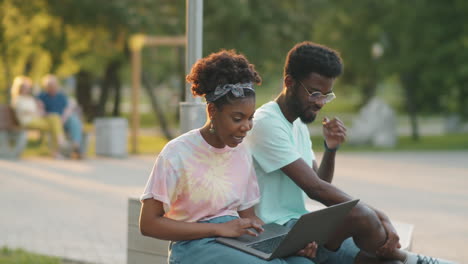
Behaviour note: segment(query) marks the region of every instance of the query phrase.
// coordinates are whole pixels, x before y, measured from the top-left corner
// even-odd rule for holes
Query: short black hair
[[[289,75],[297,80],[301,80],[307,77],[311,73],[316,73],[329,78],[336,78],[343,72],[343,62],[338,52],[332,49],[322,45],[308,41],[305,41],[297,44],[289,51],[285,61],[284,72],[284,76]]]
[[[203,96],[215,90],[218,85],[242,83],[249,83],[260,84],[262,80],[260,76],[255,69],[254,65],[250,63],[244,55],[236,53],[236,50],[225,50],[223,49],[197,61],[192,68],[190,74],[186,76],[186,80],[192,84],[191,90],[194,96]],[[213,102],[220,110],[223,104],[233,103],[231,102],[237,99],[229,93]],[[245,97],[255,96],[255,92],[248,90],[244,90],[245,94]]]

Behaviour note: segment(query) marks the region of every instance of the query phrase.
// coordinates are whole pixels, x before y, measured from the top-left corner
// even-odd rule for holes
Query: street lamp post
[[[190,73],[191,68],[196,61],[202,57],[202,44],[203,22],[203,0],[187,0],[186,15],[186,74]],[[194,98],[190,90],[190,84],[186,83],[185,94],[185,102],[181,102],[179,106],[180,116],[180,129],[181,133],[184,133],[195,128],[200,127],[206,122],[205,105],[200,98]]]

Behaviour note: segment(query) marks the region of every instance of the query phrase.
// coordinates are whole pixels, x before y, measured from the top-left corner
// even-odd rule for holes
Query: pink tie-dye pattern
[[[168,143],[157,159],[144,193],[141,199],[153,198],[164,203],[166,217],[176,220],[191,222],[206,220],[219,216],[228,215],[238,216],[237,211],[249,208],[259,201],[259,191],[251,156],[242,144],[235,148],[226,147],[222,149],[213,148],[205,142],[198,130],[193,130]]]

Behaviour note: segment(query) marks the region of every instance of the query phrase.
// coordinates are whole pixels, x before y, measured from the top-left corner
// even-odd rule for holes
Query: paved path
[[[466,248],[468,244],[468,152],[426,153],[419,153],[370,153],[366,154],[344,153],[339,154],[337,164],[335,183],[351,194],[384,211],[393,219],[415,224],[413,251],[429,255],[442,257],[464,263],[468,263],[468,252]]]
[[[100,158],[87,160],[83,162],[71,161],[58,161],[47,159],[28,159],[14,162],[0,160],[0,206],[2,210],[0,220],[0,245],[7,245],[11,247],[20,247],[37,252],[66,257],[72,259],[100,263],[126,263],[127,196],[141,193],[153,162],[151,157],[132,157],[127,159],[110,159]]]
[[[153,157],[135,157],[123,159],[93,158],[82,162],[70,161],[57,161],[44,158],[34,158],[17,161],[0,160],[0,246],[19,247],[36,252],[89,262],[123,264],[126,260],[127,197],[137,195],[142,191],[153,162]],[[391,218],[415,224],[413,251],[452,259],[464,263],[468,263],[468,252],[465,248],[468,242],[468,152],[435,153],[339,153],[337,164],[335,183],[354,196],[386,211]]]

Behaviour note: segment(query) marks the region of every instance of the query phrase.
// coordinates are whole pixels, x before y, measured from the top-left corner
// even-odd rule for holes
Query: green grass
[[[409,136],[400,138],[398,146],[398,150],[422,150],[420,151],[429,150],[468,150],[468,134],[462,134],[448,134],[441,136],[425,136],[421,137],[419,142],[413,141]]]
[[[139,154],[149,154],[154,155],[160,152],[168,141],[167,140],[167,139],[161,136],[156,136],[140,135],[138,139],[138,148]],[[129,146],[129,151],[130,149],[130,144]]]
[[[23,157],[42,156],[49,156],[51,155],[46,140],[38,141],[40,140],[35,137],[31,138],[28,138],[28,142],[26,148],[22,154],[21,156]]]
[[[368,145],[356,146],[352,146],[346,143],[341,146],[340,151],[353,152],[375,151],[382,152],[409,151],[453,151],[468,150],[468,133],[462,133],[460,134],[452,134],[428,136],[421,136],[420,141],[414,141],[408,136],[399,136],[397,146],[393,148],[381,148]],[[163,136],[155,135],[140,135],[138,141],[138,154],[144,154],[155,155],[160,152],[168,141]],[[47,143],[43,142],[39,145],[37,139],[34,138],[29,141],[26,149],[22,156],[24,157],[39,156],[48,156],[49,154]],[[322,136],[312,136],[312,139],[314,151],[322,152],[324,149]],[[88,152],[88,157],[94,157],[95,146],[94,139],[90,141]],[[129,137],[128,140],[128,152],[131,153],[131,142]]]
[[[21,249],[10,249],[6,247],[2,247],[0,250],[0,264],[59,264],[63,263],[59,258],[46,256],[32,253],[25,251]]]
[[[419,141],[412,140],[410,136],[399,136],[397,145],[393,148],[389,148],[375,147],[370,145],[352,146],[345,143],[340,149],[340,151],[353,152],[353,151],[358,152],[372,151],[385,152],[410,151],[458,151],[463,150],[468,151],[468,134],[463,133],[461,134],[433,135],[434,136],[421,136]],[[323,143],[323,137],[319,136],[315,136],[311,138],[314,143],[314,151],[322,152],[324,150]]]
[[[402,136],[398,138],[398,145],[394,148],[379,148],[368,145],[358,146],[352,146],[345,143],[340,149],[340,151],[344,151],[351,152],[355,151],[359,152],[368,151],[391,152],[398,151],[447,151],[468,150],[468,134],[447,134],[449,135],[422,136],[419,141],[415,142],[408,136]],[[161,136],[140,135],[138,142],[139,154],[155,154],[159,153],[167,142],[167,140]],[[323,142],[323,137],[319,136],[315,136],[311,138],[314,143],[314,151],[324,151]]]
[[[159,121],[153,111],[148,112],[140,113],[140,127],[143,128],[151,128],[155,126],[159,126]],[[179,126],[176,113],[168,111],[164,113],[167,122],[170,127],[175,127]],[[123,112],[122,117],[127,119],[129,123],[130,126],[131,122],[131,113],[124,113]]]
[[[147,154],[154,155],[160,152],[168,141],[168,140],[161,136],[140,135],[138,139],[138,154]],[[22,155],[22,157],[31,157],[38,156],[45,157],[50,156],[50,152],[46,141],[40,142],[39,142],[34,138],[28,140],[28,144],[25,150]],[[91,138],[89,143],[87,157],[91,158],[95,156],[95,145],[94,138]],[[129,155],[131,152],[131,141],[130,136],[127,141]]]
[[[419,141],[414,141],[408,136],[399,136],[397,146],[393,148],[388,148],[374,147],[370,145],[352,146],[345,143],[340,149],[340,151],[353,152],[376,151],[381,152],[412,151],[453,151],[468,150],[468,134],[447,134],[449,135],[422,136]],[[138,141],[138,154],[145,154],[154,155],[160,152],[168,141],[163,136],[158,136],[140,135]],[[38,146],[30,142],[22,157],[41,156],[48,156],[49,154],[46,144],[42,144]],[[321,152],[324,150],[323,143],[323,137],[319,136],[313,136],[312,140],[314,144],[314,151]],[[94,157],[94,142],[91,140],[88,152],[88,157]],[[130,139],[128,139],[128,148],[130,154]]]

